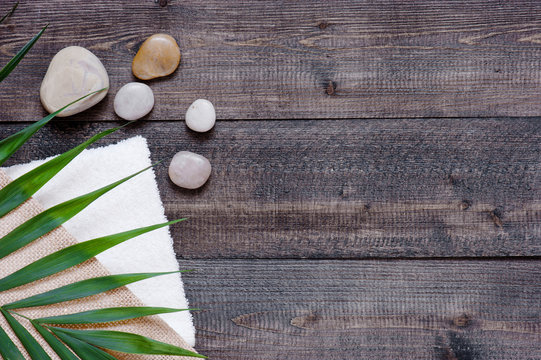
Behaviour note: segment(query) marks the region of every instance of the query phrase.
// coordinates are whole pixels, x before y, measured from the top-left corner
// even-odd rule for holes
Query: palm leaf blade
[[[17,1],[13,6],[10,11],[3,16],[0,20],[0,24],[7,18],[12,15],[18,6],[19,5],[19,1]]]
[[[40,334],[43,338],[55,352],[62,360],[79,360],[78,357],[73,354],[66,346],[47,330],[42,326],[36,322],[32,320],[32,324],[34,327]]]
[[[45,324],[61,324],[65,325],[70,324],[87,324],[106,323],[132,319],[142,317],[160,314],[191,310],[195,309],[179,309],[159,307],[119,307],[117,308],[108,308],[88,311],[65,315],[36,319],[37,322]]]
[[[24,357],[18,349],[17,347],[12,341],[4,330],[0,326],[0,354],[4,360],[25,360]]]
[[[54,334],[57,336],[73,350],[81,359],[104,360],[118,360],[113,356],[87,343],[72,337],[66,334],[58,332]]]
[[[22,224],[0,239],[0,259],[19,249],[51,231],[76,215],[98,198],[117,186],[150,168],[150,166],[140,171],[99,189],[57,205],[39,214]]]
[[[52,159],[23,175],[10,183],[0,190],[0,218],[21,204],[29,198],[51,179],[55,175],[61,170],[79,154],[85,149],[93,143],[119,129],[115,128],[107,130],[96,135],[85,142],[66,152]]]
[[[37,34],[28,42],[19,51],[0,71],[0,82],[4,80],[18,64],[35,43],[41,36],[45,30],[49,26],[47,25],[42,28],[42,30]]]
[[[145,337],[140,335],[117,331],[97,330],[76,330],[53,327],[48,327],[56,334],[62,333],[72,337],[96,346],[107,349],[126,353],[141,354],[170,355],[185,356],[201,358],[207,358],[197,353]]]
[[[49,305],[82,298],[94,295],[123,286],[134,282],[143,280],[162,275],[177,273],[178,271],[171,272],[143,273],[112,275],[88,279],[77,282],[39,294],[1,306],[5,309],[27,308],[32,307]]]
[[[77,102],[85,98],[105,90],[107,88],[104,88],[90,93],[70,103],[58,110],[50,114],[38,121],[32,124],[18,132],[0,141],[0,166],[18,149],[36,132],[62,111]]]
[[[52,275],[88,260],[100,253],[109,249],[123,242],[140,235],[185,220],[180,219],[164,223],[140,228],[95,239],[87,241],[67,247],[40,259],[9,275],[4,278],[0,279],[0,292],[8,290]]]
[[[4,317],[31,357],[33,359],[51,360],[51,359],[39,344],[28,331],[25,327],[18,322],[9,312],[5,310],[0,308],[0,312],[2,313]]]
[[[103,350],[107,349],[137,354],[156,354],[187,356],[206,358],[194,352],[138,335],[114,331],[81,331],[58,328],[41,325],[45,321],[54,324],[68,323],[75,324],[87,324],[120,321],[146,316],[189,310],[154,307],[131,307],[100,309],[61,316],[56,316],[34,320],[10,311],[14,309],[49,305],[94,295],[138,281],[161,275],[176,273],[170,272],[111,275],[77,282],[40,294],[16,301],[0,307],[0,312],[7,322],[20,342],[16,345],[5,331],[0,327],[0,357],[5,360],[25,360],[20,350],[25,349],[31,359],[52,360],[32,335],[13,314],[27,319],[50,347],[62,360],[78,360],[78,356],[82,359],[115,360],[117,359]],[[149,231],[184,220],[180,220],[146,227],[107,236],[71,246],[46,256],[0,280],[0,292],[33,282],[75,266],[120,243]],[[148,168],[95,191],[64,202],[44,211],[16,228],[0,239],[0,259],[25,246],[66,222],[104,194]],[[96,141],[119,129],[115,128],[103,132],[72,149],[52,159],[0,189],[0,219],[27,200],[86,148]],[[0,166],[33,135],[59,113],[80,100],[106,89],[100,89],[76,100],[16,133],[0,141]],[[47,24],[0,70],[0,83],[11,73],[47,29]],[[0,24],[15,11],[18,5],[18,0],[9,12],[0,19]]]

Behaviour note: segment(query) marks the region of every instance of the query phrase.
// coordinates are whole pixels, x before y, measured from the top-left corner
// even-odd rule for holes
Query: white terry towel
[[[79,242],[111,234],[167,221],[164,212],[153,170],[149,169],[112,190],[98,199],[79,214],[63,225]],[[84,151],[69,164],[41,189],[34,196],[46,209],[59,203],[97,189],[136,172],[151,165],[150,152],[145,138],[137,136],[112,145]],[[168,228],[162,228],[127,241],[97,256],[98,260],[113,274],[140,272],[163,272],[180,270],[173,248],[173,241]],[[128,285],[129,289],[145,304],[149,306],[180,308],[189,308],[180,275],[173,274],[154,278]],[[188,311],[160,315],[165,322],[178,333],[191,346],[195,346],[195,331],[191,315]],[[40,165],[48,159],[44,159],[3,169],[10,178],[14,179]],[[173,226],[183,226],[181,222]]]

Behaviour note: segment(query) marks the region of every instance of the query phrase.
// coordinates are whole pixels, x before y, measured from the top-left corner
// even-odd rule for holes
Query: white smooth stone
[[[187,126],[192,130],[198,132],[205,132],[210,130],[215,124],[216,120],[216,116],[215,109],[212,103],[205,99],[198,99],[191,104],[186,113],[185,117]]]
[[[87,94],[109,86],[109,79],[106,71],[100,60],[91,52],[83,47],[75,46],[70,46],[59,51],[52,59],[41,85],[40,92],[40,99],[45,109],[50,113],[54,112],[73,101]],[[86,98],[72,105],[63,111],[58,116],[63,117],[72,115],[83,111],[91,107],[99,102],[106,96],[108,89]]]
[[[179,151],[173,158],[169,167],[169,175],[171,180],[180,187],[191,189],[196,189],[205,184],[211,173],[211,165],[208,159],[198,154],[187,151]]]
[[[124,85],[117,93],[114,100],[114,109],[116,114],[123,119],[130,121],[140,119],[149,113],[152,109],[154,105],[154,96],[150,87],[145,84],[136,82],[132,82]]]

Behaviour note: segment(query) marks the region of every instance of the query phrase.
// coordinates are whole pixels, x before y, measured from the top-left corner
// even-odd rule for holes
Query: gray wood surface
[[[65,46],[76,45],[87,47],[101,59],[109,72],[113,94],[125,83],[134,80],[130,68],[133,57],[145,38],[156,32],[169,33],[178,40],[183,55],[180,68],[168,78],[149,82],[156,95],[156,106],[149,119],[182,119],[189,104],[201,96],[216,103],[219,119],[425,117],[534,116],[541,114],[541,105],[538,94],[541,83],[540,50],[541,28],[541,2],[529,0],[503,1],[471,0],[452,1],[428,0],[404,1],[301,0],[277,1],[172,0],[164,7],[158,1],[102,0],[33,0],[21,2],[18,12],[4,25],[0,25],[0,63],[4,63],[47,22],[51,26],[18,69],[18,76],[11,77],[0,86],[0,103],[13,103],[8,107],[0,106],[0,118],[18,121],[32,119],[43,111],[37,99],[40,82],[53,55]],[[74,118],[81,120],[113,119],[112,96],[91,110]],[[12,2],[5,0],[0,3],[0,10],[9,8]]]
[[[193,273],[183,275],[191,305],[205,310],[194,314],[198,337],[197,348],[214,359],[323,359],[327,360],[350,359],[439,359],[485,359],[520,360],[541,358],[540,285],[541,268],[538,261],[338,261],[259,260],[179,260],[181,267],[198,269]]]
[[[51,122],[14,156],[9,165],[63,152],[101,130],[120,124],[112,109],[114,94],[124,83],[135,80],[129,66],[139,46],[150,34],[165,32],[177,38],[183,55],[179,69],[169,77],[148,82],[157,98],[154,110],[144,119],[98,143],[103,146],[137,134],[147,137],[153,160],[167,160],[155,172],[168,218],[187,217],[191,219],[172,229],[181,268],[198,270],[183,277],[190,304],[205,310],[194,314],[199,351],[213,359],[248,360],[459,359],[541,360],[541,115],[540,87],[541,2],[530,0],[391,1],[151,0],[22,0],[15,15],[0,26],[0,64],[4,63],[47,22],[51,26],[13,74],[0,84],[0,139],[46,114],[39,103],[39,87],[51,57],[66,45],[86,46],[102,60],[112,81],[109,95],[98,106],[70,118]],[[167,178],[167,162],[178,150],[192,150],[209,158],[214,168],[210,181],[199,191],[177,189]],[[190,102],[204,97],[216,104],[219,123],[207,134],[190,133],[181,120]],[[0,1],[0,13],[12,6],[11,1]]]
[[[147,137],[154,161],[167,160],[155,170],[168,218],[190,217],[188,221],[174,228],[173,234],[179,241],[175,247],[179,255],[186,258],[321,258],[535,256],[541,255],[540,231],[541,167],[541,123],[536,119],[437,119],[310,121],[241,121],[219,122],[210,134],[198,134],[187,130],[183,121],[141,122],[114,134],[99,144],[111,143],[135,135]],[[66,150],[94,134],[114,125],[110,123],[73,123],[60,120],[39,132],[15,157],[11,163],[49,156]],[[179,150],[190,150],[208,157],[213,165],[212,177],[202,189],[195,191],[181,190],[170,182],[167,171],[170,158]],[[20,128],[21,124],[0,124],[0,136]]]

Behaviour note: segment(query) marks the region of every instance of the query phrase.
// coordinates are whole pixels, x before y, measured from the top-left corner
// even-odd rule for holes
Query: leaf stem
[[[32,322],[34,320],[26,316],[19,313],[15,312],[11,310],[7,310],[8,309],[4,310],[10,312],[10,313],[21,317],[27,320]]]

